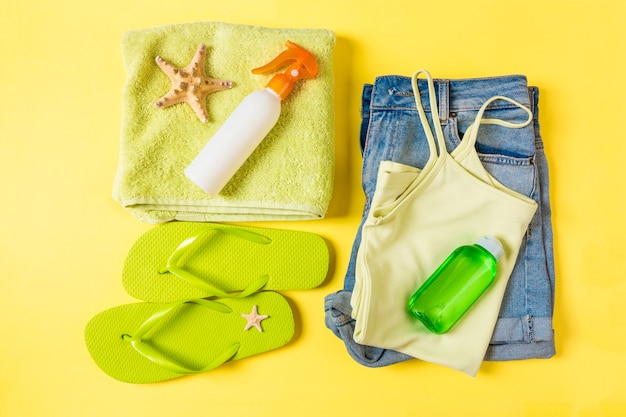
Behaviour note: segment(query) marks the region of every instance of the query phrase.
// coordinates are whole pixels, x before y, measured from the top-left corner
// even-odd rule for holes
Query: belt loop
[[[447,124],[449,116],[449,80],[438,80],[438,99],[439,113],[440,123]]]
[[[535,120],[539,119],[538,115],[539,115],[538,107],[539,95],[539,89],[535,86],[530,86],[529,89],[530,102],[531,110],[533,114]]]

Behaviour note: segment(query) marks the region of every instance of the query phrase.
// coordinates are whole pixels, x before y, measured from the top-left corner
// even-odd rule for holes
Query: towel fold
[[[122,41],[122,55],[127,77],[123,92],[122,120],[119,162],[113,189],[113,198],[140,220],[150,223],[158,223],[172,220],[195,221],[242,221],[318,219],[324,216],[331,198],[334,175],[334,84],[332,58],[335,42],[335,33],[324,29],[281,29],[213,22],[199,22],[125,32]],[[184,176],[183,171],[236,107],[249,93],[263,88],[272,75],[253,75],[250,70],[269,62],[285,49],[287,39],[310,51],[318,60],[319,74],[315,79],[298,82],[292,94],[284,101],[279,121],[218,196],[209,196]],[[170,89],[171,81],[155,62],[156,55],[179,67],[187,67],[200,43],[207,46],[205,69],[208,77],[234,81],[233,89],[211,93],[207,98],[208,123],[201,122],[188,104],[182,103],[165,108],[157,108],[154,103]]]

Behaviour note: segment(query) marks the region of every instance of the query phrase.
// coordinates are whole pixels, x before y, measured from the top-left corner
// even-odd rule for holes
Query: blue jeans
[[[548,167],[539,130],[538,111],[538,88],[528,86],[525,76],[507,76],[488,78],[456,80],[435,80],[435,89],[438,94],[439,115],[448,150],[452,151],[460,142],[467,127],[473,121],[480,106],[489,98],[495,95],[506,96],[529,106],[534,114],[533,128],[511,129],[505,134],[497,131],[503,127],[481,125],[476,146],[482,162],[491,175],[507,187],[532,198],[538,203],[538,209],[530,224],[520,250],[518,259],[509,281],[497,322],[485,359],[493,361],[552,357],[555,353],[554,336],[552,326],[555,283],[554,276],[553,243],[549,194]],[[412,358],[399,352],[358,344],[353,340],[354,322],[351,316],[350,298],[355,282],[355,261],[361,238],[361,228],[367,216],[375,189],[379,164],[384,159],[422,168],[430,154],[422,128],[406,127],[419,122],[410,77],[384,76],[376,79],[374,85],[366,84],[363,89],[360,142],[363,159],[362,184],[366,198],[362,220],[356,235],[342,290],[327,296],[325,300],[326,326],[345,343],[349,353],[357,362],[370,367],[381,367]],[[419,80],[422,101],[433,130],[425,80]],[[402,120],[399,113],[405,114],[413,109],[417,122]],[[499,107],[488,107],[485,117],[498,117]]]

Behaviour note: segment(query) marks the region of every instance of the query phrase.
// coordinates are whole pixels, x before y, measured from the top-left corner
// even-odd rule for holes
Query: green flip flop
[[[233,298],[213,300],[199,299],[166,304],[160,303],[138,303],[119,306],[100,313],[91,319],[85,328],[85,341],[91,357],[105,373],[118,380],[131,383],[150,383],[168,380],[186,375],[207,372],[225,363],[279,348],[290,341],[294,333],[294,322],[292,310],[285,298],[274,292],[260,292],[245,298]]]
[[[314,288],[320,285],[327,276],[329,264],[329,251],[326,242],[318,235],[306,232],[209,223],[173,222],[157,226],[142,235],[130,249],[122,270],[122,281],[127,292],[137,299],[154,302],[168,302],[213,296],[226,297],[244,297],[258,290],[301,290]]]

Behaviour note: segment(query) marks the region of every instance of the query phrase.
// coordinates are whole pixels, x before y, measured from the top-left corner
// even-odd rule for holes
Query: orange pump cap
[[[314,78],[318,73],[318,66],[314,57],[310,52],[290,41],[286,41],[286,45],[288,48],[267,64],[258,68],[253,69],[251,73],[258,74],[267,74],[275,71],[289,64],[285,72],[274,75],[266,86],[278,94],[282,101],[290,94],[298,80]]]

